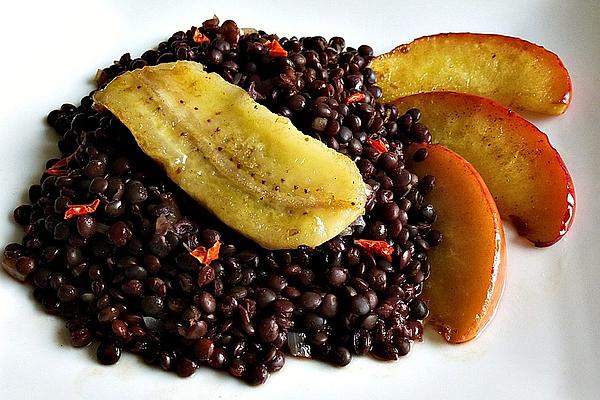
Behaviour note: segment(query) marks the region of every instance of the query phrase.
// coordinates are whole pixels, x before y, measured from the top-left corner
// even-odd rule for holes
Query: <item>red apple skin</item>
[[[571,176],[561,156],[551,144],[547,136],[531,123],[512,111],[490,99],[464,93],[446,92],[428,92],[405,97],[394,102],[400,113],[416,106],[422,113],[421,122],[430,130],[434,142],[440,143],[458,153],[474,165],[483,178],[493,195],[503,218],[512,221],[518,232],[538,247],[550,246],[562,238],[572,225],[576,208],[575,190]]]

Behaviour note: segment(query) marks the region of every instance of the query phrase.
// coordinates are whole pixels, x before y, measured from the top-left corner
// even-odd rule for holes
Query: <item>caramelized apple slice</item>
[[[456,152],[473,164],[488,186],[503,217],[512,221],[520,234],[539,247],[552,245],[566,233],[572,224],[575,210],[575,194],[572,179],[560,155],[551,145],[546,135],[529,122],[496,102],[482,97],[453,92],[433,92],[410,96],[394,102],[401,111],[416,107],[422,111],[422,122],[429,128],[435,141],[440,143]]]
[[[194,62],[176,62],[147,67],[120,75],[93,96],[96,103],[107,108],[130,129],[141,149],[161,165],[172,180],[225,223],[268,249],[294,248],[300,245],[316,246],[338,234],[364,212],[366,194],[361,175],[351,160],[297,130],[288,119],[277,115],[252,100],[244,90],[223,80],[218,74],[205,72],[202,65]]]
[[[569,74],[558,56],[542,47],[521,39],[493,34],[451,33],[423,37],[398,47],[393,50],[374,59],[371,66],[378,76],[378,84],[383,90],[383,101],[389,102],[401,97],[421,92],[438,91],[453,91],[471,93],[491,98],[511,108],[527,110],[550,114],[560,114],[565,111],[570,101],[572,88]]]
[[[409,149],[409,169],[420,176],[435,175],[435,189],[424,199],[434,205],[438,216],[435,227],[443,233],[443,242],[428,253],[431,264],[431,275],[425,284],[423,299],[428,303],[430,314],[429,321],[450,343],[461,343],[475,338],[491,319],[500,300],[505,280],[506,245],[501,221],[492,196],[480,176],[471,164],[457,154],[441,145],[412,145]],[[412,162],[412,153],[423,146],[428,150],[428,156],[424,162]]]

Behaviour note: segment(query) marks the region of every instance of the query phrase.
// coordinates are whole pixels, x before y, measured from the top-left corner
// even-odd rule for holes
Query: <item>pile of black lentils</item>
[[[108,112],[94,110],[90,94],[81,100],[81,106],[66,104],[48,115],[47,122],[58,132],[61,157],[47,161],[47,170],[29,190],[30,204],[18,206],[13,215],[25,232],[22,242],[6,245],[4,268],[14,276],[33,285],[35,297],[45,311],[65,319],[73,346],[82,347],[97,342],[97,360],[103,364],[116,364],[124,350],[141,355],[145,361],[182,376],[190,376],[201,366],[221,369],[252,384],[263,384],[271,373],[282,369],[286,354],[323,360],[338,366],[346,366],[354,355],[369,354],[388,361],[407,355],[413,342],[422,338],[422,321],[429,312],[419,296],[431,269],[426,250],[441,243],[441,233],[430,227],[437,217],[434,208],[422,199],[434,186],[433,176],[419,178],[404,168],[403,146],[411,142],[428,142],[432,139],[415,108],[401,115],[395,106],[376,102],[381,95],[374,72],[367,66],[374,54],[370,46],[347,47],[342,37],[281,38],[258,31],[240,29],[233,20],[221,23],[215,16],[198,28],[174,33],[169,39],[134,59],[128,53],[96,76],[100,87],[122,72],[175,60],[195,60],[243,89],[274,112],[289,118],[299,129],[355,161],[366,183],[373,189],[363,216],[341,235],[315,248],[302,247],[286,251],[267,251],[227,228],[201,208],[165,176],[164,172],[140,151],[128,130]],[[356,238],[385,241],[393,246],[391,260],[355,245]],[[190,253],[191,248],[212,246],[217,241],[222,243],[218,259],[204,267]],[[96,211],[65,220],[67,205],[91,203],[98,198]],[[277,39],[288,55],[273,54],[268,44]],[[349,96],[360,92],[359,101],[348,102]],[[373,141],[387,146],[388,152],[374,146]],[[425,158],[427,152],[418,152],[416,157]]]

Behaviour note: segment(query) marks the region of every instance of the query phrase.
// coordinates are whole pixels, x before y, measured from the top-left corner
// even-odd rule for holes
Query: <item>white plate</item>
[[[508,229],[509,250],[507,286],[498,312],[491,326],[474,342],[457,346],[447,345],[430,332],[406,358],[392,364],[357,358],[348,368],[340,369],[293,359],[263,387],[252,388],[204,368],[187,380],[145,366],[133,356],[125,355],[115,367],[96,365],[91,349],[78,350],[69,346],[61,320],[45,315],[32,299],[30,290],[0,273],[0,399],[113,399],[123,395],[148,399],[187,398],[318,398],[573,399],[598,398],[600,391],[600,315],[598,226],[600,214],[598,160],[600,153],[600,131],[598,122],[600,53],[600,7],[598,1],[510,0],[492,2],[451,0],[433,1],[343,1],[340,8],[322,1],[232,2],[166,1],[124,2],[115,0],[104,2],[39,2],[36,6],[22,1],[3,10],[0,22],[2,41],[0,72],[1,108],[0,182],[4,191],[0,199],[0,244],[16,240],[22,232],[12,223],[11,210],[26,199],[27,186],[37,180],[46,158],[57,154],[55,144],[43,123],[46,113],[64,102],[76,102],[89,91],[97,67],[106,66],[127,50],[138,55],[175,31],[200,23],[215,13],[223,19],[233,18],[243,26],[256,27],[283,35],[341,35],[353,46],[368,42],[378,53],[425,34],[453,31],[493,32],[521,37],[537,43],[561,55],[574,81],[574,99],[566,115],[534,119],[562,154],[574,178],[578,199],[576,219],[570,234],[548,249],[535,249]]]

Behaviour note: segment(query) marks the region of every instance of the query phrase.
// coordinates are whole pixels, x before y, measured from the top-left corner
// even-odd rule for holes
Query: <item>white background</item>
[[[405,359],[390,364],[357,358],[345,370],[293,359],[263,387],[251,388],[224,375],[203,369],[187,380],[145,366],[133,356],[125,355],[116,367],[102,367],[94,361],[93,349],[71,349],[62,322],[43,313],[33,300],[30,290],[0,273],[0,399],[114,399],[123,397],[152,399],[265,398],[318,399],[322,398],[523,399],[591,399],[600,397],[600,292],[600,247],[597,243],[600,223],[599,181],[600,131],[598,122],[600,98],[600,1],[551,0],[459,1],[345,1],[339,6],[321,1],[238,1],[125,1],[85,2],[5,2],[0,13],[0,138],[0,245],[19,239],[21,232],[12,222],[12,209],[25,200],[28,186],[37,180],[46,159],[57,154],[55,142],[43,123],[46,113],[64,102],[76,102],[92,88],[91,81],[98,67],[107,66],[127,50],[136,56],[176,31],[197,25],[215,13],[222,19],[235,19],[242,27],[255,27],[283,35],[343,35],[349,45],[369,44],[379,53],[424,34],[454,31],[502,33],[534,41],[559,54],[570,71],[574,84],[574,101],[565,115],[557,117],[531,117],[562,154],[573,176],[577,194],[577,211],[572,231],[559,243],[548,249],[535,249],[507,228],[509,249],[507,287],[494,322],[475,342],[457,346],[446,345],[430,331]]]

